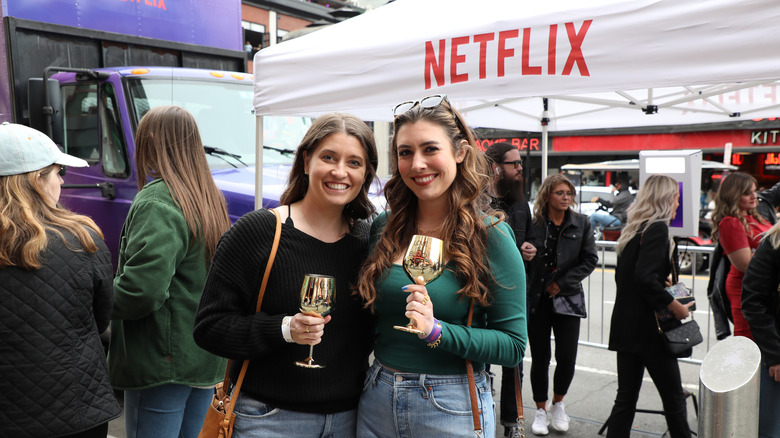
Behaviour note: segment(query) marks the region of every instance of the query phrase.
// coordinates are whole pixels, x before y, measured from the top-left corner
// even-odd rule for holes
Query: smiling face
[[[457,175],[457,164],[463,162],[467,149],[467,142],[464,140],[459,152],[455,154],[449,138],[441,127],[434,123],[424,120],[406,124],[400,127],[396,135],[397,143],[398,170],[404,183],[417,197],[419,201],[429,203],[441,203],[443,207],[449,200],[447,195],[451,186]]]
[[[326,136],[311,154],[304,153],[304,169],[309,178],[309,183],[306,198],[311,197],[316,201],[342,207],[354,200],[360,191],[365,180],[367,159],[365,151],[358,139],[343,133],[338,132]]]

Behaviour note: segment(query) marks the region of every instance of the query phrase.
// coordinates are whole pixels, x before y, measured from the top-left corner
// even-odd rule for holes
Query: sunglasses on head
[[[396,117],[399,115],[407,112],[418,105],[422,108],[434,108],[445,102],[456,124],[463,134],[466,132],[459,119],[456,115],[449,100],[445,94],[436,94],[434,95],[426,96],[419,100],[415,101],[408,101],[397,104],[393,110],[393,116]]]

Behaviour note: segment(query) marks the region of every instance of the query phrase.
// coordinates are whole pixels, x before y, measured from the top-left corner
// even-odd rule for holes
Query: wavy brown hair
[[[159,106],[151,109],[144,115],[139,124],[136,135],[136,156],[139,191],[145,186],[149,178],[161,178],[169,189],[175,203],[181,208],[194,242],[201,236],[203,240],[209,262],[215,251],[219,238],[231,226],[223,195],[216,186],[208,167],[202,142],[195,119],[189,112],[179,106]]]
[[[39,269],[42,265],[41,257],[48,244],[47,231],[53,231],[65,240],[61,230],[66,230],[76,236],[85,250],[90,253],[95,253],[98,248],[88,230],[93,230],[103,239],[103,234],[93,220],[86,216],[76,214],[62,207],[59,203],[53,207],[49,204],[48,197],[41,185],[41,180],[55,170],[55,164],[40,170],[16,175],[0,176],[0,241],[0,267],[15,266],[29,270]],[[80,251],[82,248],[69,248],[74,251]]]
[[[397,134],[404,125],[427,121],[441,127],[450,140],[454,156],[458,156],[462,148],[467,148],[463,162],[457,164],[457,173],[449,191],[449,210],[440,233],[445,237],[445,257],[453,261],[456,267],[455,271],[464,286],[456,292],[465,298],[474,299],[482,306],[488,306],[491,300],[487,283],[492,276],[486,257],[487,229],[484,220],[487,215],[498,216],[489,206],[487,191],[489,165],[483,153],[476,145],[474,133],[468,127],[460,114],[445,101],[433,108],[423,108],[418,105],[394,118],[394,133],[391,144],[391,177],[386,184],[384,190],[390,212],[386,226],[376,246],[364,264],[358,281],[357,292],[364,299],[366,307],[373,309],[377,296],[375,283],[390,267],[393,261],[403,254],[417,229],[418,201],[416,195],[404,184],[398,168],[398,153]],[[462,145],[462,140],[466,140],[469,145]]]
[[[576,193],[576,190],[572,182],[565,176],[561,174],[555,174],[547,177],[542,183],[539,189],[533,210],[534,220],[536,224],[542,223],[546,214],[547,214],[549,201],[553,191],[558,184],[566,184],[572,193]],[[572,196],[570,199],[569,210],[576,204],[576,196]]]
[[[331,134],[340,133],[354,137],[361,143],[368,160],[366,164],[365,180],[361,189],[356,198],[345,206],[343,213],[344,218],[351,224],[358,219],[365,219],[375,212],[375,208],[368,196],[368,191],[375,178],[378,160],[374,136],[372,130],[360,119],[350,114],[332,113],[320,116],[314,122],[305,135],[297,149],[295,159],[288,180],[288,184],[280,199],[280,204],[287,205],[303,199],[308,191],[309,181],[304,169],[305,159],[304,155],[312,156],[322,141]]]
[[[711,236],[713,241],[717,243],[719,236],[718,224],[725,217],[730,216],[738,218],[743,225],[748,236],[750,235],[750,231],[746,219],[741,213],[739,207],[739,200],[741,196],[750,192],[757,183],[756,179],[750,175],[742,172],[735,172],[726,176],[721,183],[714,199],[715,203],[715,207],[712,214],[712,231]],[[746,211],[746,214],[751,216],[761,223],[766,223],[765,219],[754,209]]]

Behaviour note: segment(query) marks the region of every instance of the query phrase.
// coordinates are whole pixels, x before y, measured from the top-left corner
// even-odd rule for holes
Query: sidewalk
[[[566,411],[571,419],[569,432],[560,433],[550,429],[549,437],[599,437],[598,433],[610,413],[617,390],[617,381],[615,353],[601,348],[580,345],[578,352],[577,366],[573,382],[564,400]],[[667,432],[664,415],[646,413],[636,413],[632,438],[661,437]],[[531,361],[527,354],[524,365],[523,399],[526,437],[534,437],[531,428],[536,408],[531,393],[529,376]],[[662,411],[662,405],[656,389],[646,372],[637,407],[639,409]],[[696,396],[698,404],[698,380],[699,366],[681,362],[680,366],[684,388]],[[699,429],[691,396],[687,402],[689,423],[692,431]],[[491,367],[494,372],[498,371],[496,382],[496,400],[498,413],[500,404],[500,367]],[[503,437],[503,427],[499,426],[495,437]],[[552,382],[553,364],[550,368],[550,382]]]

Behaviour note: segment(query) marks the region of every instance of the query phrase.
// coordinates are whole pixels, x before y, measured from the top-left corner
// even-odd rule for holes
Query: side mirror
[[[54,79],[48,79],[48,87],[44,87],[43,78],[30,78],[28,81],[28,106],[30,125],[33,128],[47,134],[56,143],[62,145],[64,141],[62,101],[59,82]],[[49,101],[51,108],[51,120],[48,127],[45,119],[47,111],[45,107],[46,100],[45,89],[48,88]]]

